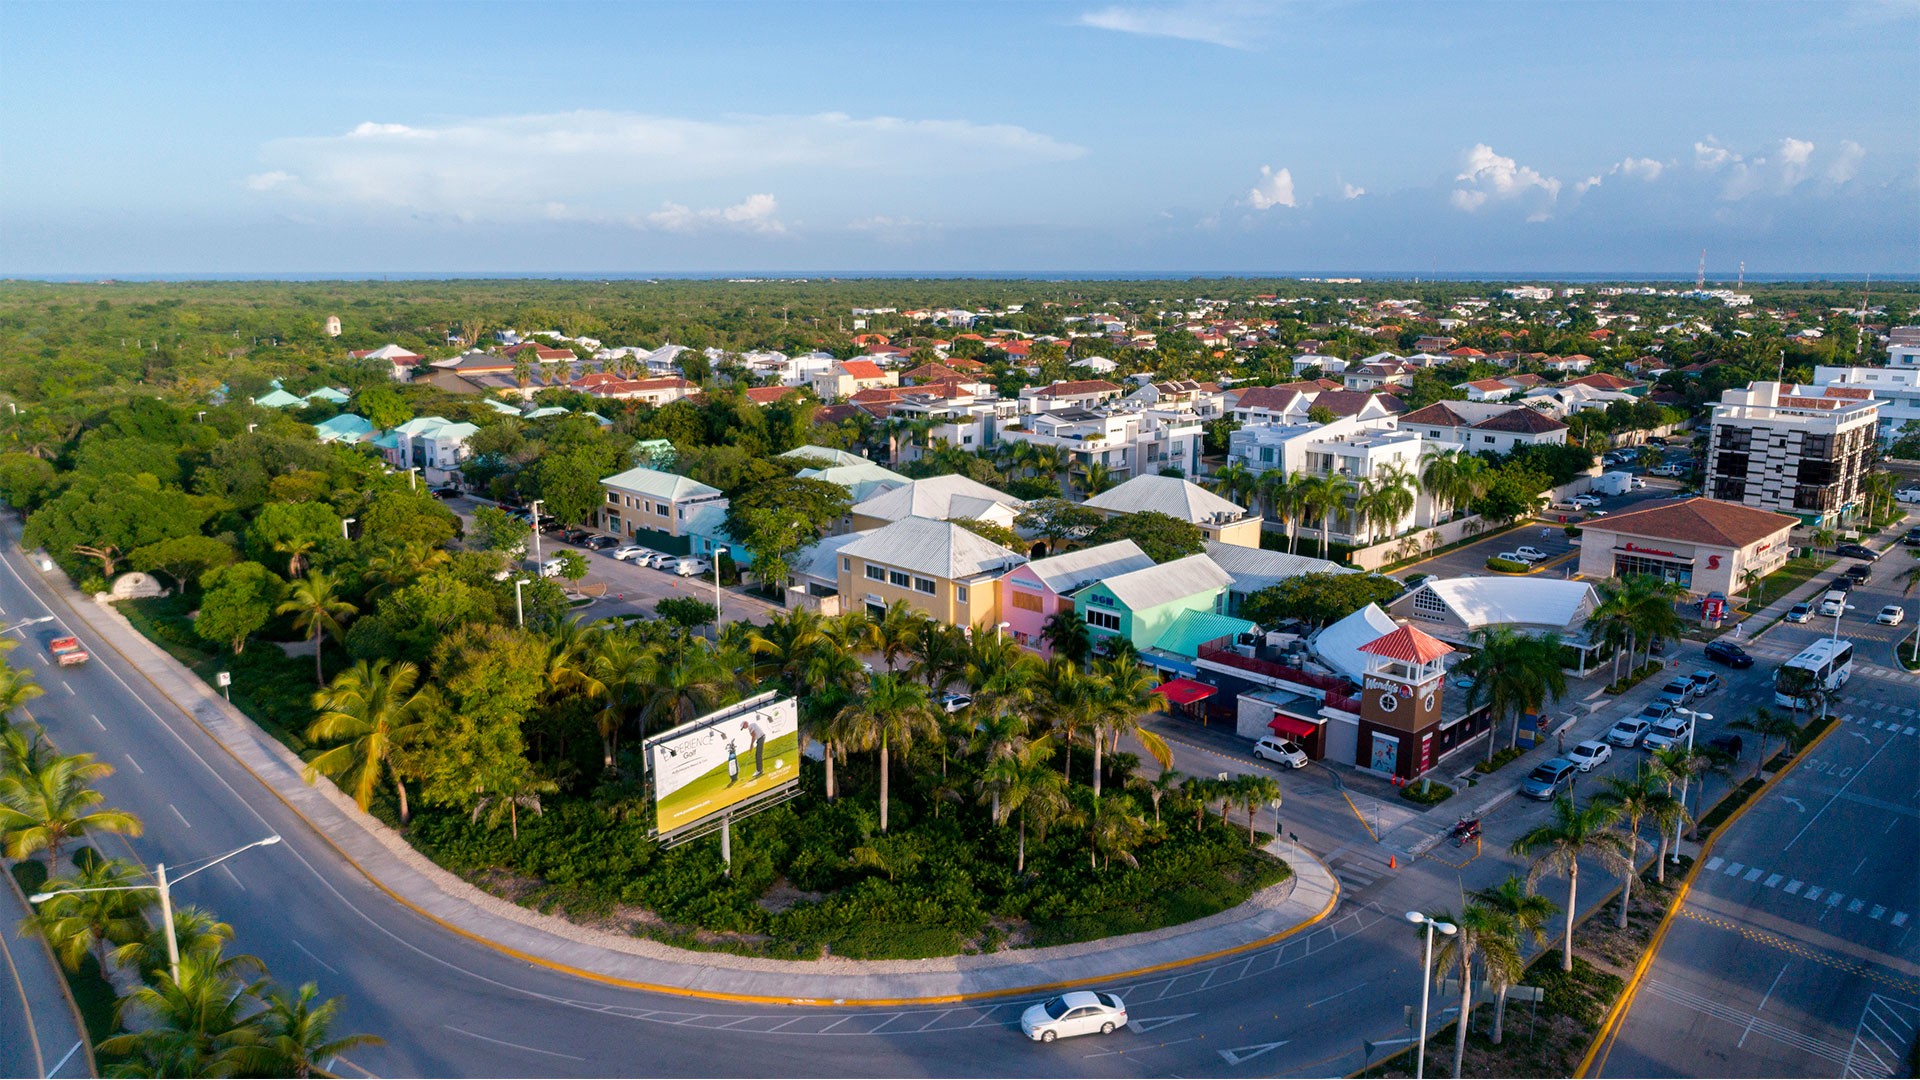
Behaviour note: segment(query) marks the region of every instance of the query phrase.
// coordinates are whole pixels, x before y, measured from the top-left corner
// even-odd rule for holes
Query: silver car
[[[1032,1041],[1051,1042],[1058,1038],[1094,1033],[1109,1034],[1126,1025],[1128,1018],[1125,1005],[1119,997],[1102,992],[1077,991],[1063,994],[1031,1007],[1024,1012],[1020,1022],[1023,1033]]]

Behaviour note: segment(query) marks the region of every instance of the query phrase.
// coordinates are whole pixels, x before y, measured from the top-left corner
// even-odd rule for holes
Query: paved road
[[[1856,675],[1833,706],[1842,726],[1735,825],[1715,848],[1602,1063],[1603,1076],[1905,1076],[1906,1051],[1920,1035],[1920,872],[1912,857],[1920,838],[1920,677],[1892,667],[1893,639],[1903,631],[1870,622],[1881,605],[1899,600],[1892,571],[1911,560],[1898,550],[1883,558],[1877,580],[1854,594],[1859,610],[1842,617],[1838,632],[1856,642]],[[1831,619],[1800,625],[1780,624],[1750,647],[1766,670],[1835,627]]]
[[[89,1056],[81,1042],[85,1034],[66,994],[63,975],[42,940],[26,936],[19,928],[32,911],[11,880],[0,882],[0,1037],[0,1077],[79,1077],[89,1075]],[[0,873],[10,873],[3,865]]]

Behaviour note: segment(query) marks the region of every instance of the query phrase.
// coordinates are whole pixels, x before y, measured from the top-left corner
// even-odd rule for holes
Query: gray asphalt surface
[[[65,996],[64,977],[41,939],[27,937],[19,928],[32,911],[12,882],[0,882],[0,1037],[0,1077],[76,1077],[88,1075],[88,1056],[80,1043],[85,1033]]]

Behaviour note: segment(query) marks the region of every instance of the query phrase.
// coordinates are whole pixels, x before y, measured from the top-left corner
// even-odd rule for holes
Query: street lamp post
[[[522,596],[522,587],[532,579],[519,578],[514,581],[516,600],[516,606],[517,624],[520,628],[524,628],[524,612]]]
[[[1683,714],[1689,717],[1687,750],[1689,759],[1693,756],[1695,737],[1699,723],[1713,720],[1713,714],[1686,709],[1675,709],[1677,713]],[[1683,786],[1681,804],[1683,811],[1687,804],[1692,769],[1690,766],[1683,774]],[[1670,862],[1677,865],[1679,860],[1679,846],[1676,833],[1676,841]]]
[[[358,518],[349,517],[342,520],[342,525],[343,539],[351,541],[350,525],[356,522]]]
[[[409,483],[410,491],[416,491],[419,467],[408,467]]]
[[[718,642],[722,623],[721,573],[720,556],[724,553],[730,552],[730,547],[725,545],[715,545],[711,552],[714,575],[714,604],[716,611],[714,622],[715,641]]]
[[[1416,1080],[1424,1080],[1424,1058],[1426,1046],[1434,930],[1439,930],[1442,934],[1453,935],[1457,929],[1455,925],[1436,920],[1418,911],[1408,911],[1405,916],[1408,921],[1418,926],[1423,924],[1426,928],[1422,983],[1422,989],[1416,1062]],[[1467,1018],[1463,1016],[1458,1021],[1465,1024]]]
[[[1010,628],[1011,624],[1009,621],[1000,621],[996,627],[996,640],[1003,640],[1005,631]]]
[[[1832,632],[1829,639],[1837,645],[1838,637],[1838,629],[1842,616],[1845,611],[1854,610],[1856,606],[1850,604],[1842,603],[1836,607]]]
[[[8,633],[27,626],[40,624],[53,621],[55,616],[49,615],[24,620],[0,629],[0,634]]]
[[[542,556],[540,540],[541,523],[540,518],[540,509],[544,500],[537,499],[532,501],[529,508],[532,528],[535,558],[536,566],[542,562]]]
[[[168,953],[169,969],[177,987],[180,979],[177,933],[172,914],[171,886],[253,848],[278,844],[282,839],[277,833],[224,854],[170,881],[165,863],[158,864],[154,870],[158,884],[66,889],[34,894],[28,898],[35,905],[57,896],[86,893],[138,891],[154,888],[158,891]]]

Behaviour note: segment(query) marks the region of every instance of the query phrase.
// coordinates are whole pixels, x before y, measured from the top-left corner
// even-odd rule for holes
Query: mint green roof
[[[1162,634],[1153,648],[1191,658],[1196,657],[1198,646],[1217,639],[1255,630],[1257,625],[1245,620],[1198,610],[1188,610],[1182,612]]]
[[[280,389],[276,388],[269,393],[253,400],[254,404],[265,407],[274,408],[302,407],[306,404],[306,400]]]
[[[350,399],[350,395],[343,391],[329,387],[322,387],[306,395],[305,399],[309,404],[316,399],[327,401],[339,405],[345,405]]]

